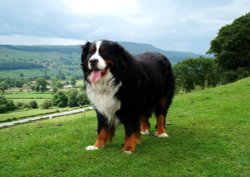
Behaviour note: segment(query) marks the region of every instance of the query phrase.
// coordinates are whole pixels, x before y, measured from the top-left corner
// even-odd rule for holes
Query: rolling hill
[[[62,73],[66,75],[66,77],[75,76],[82,76],[82,74],[79,66],[80,64],[80,60],[81,46],[27,46],[5,45],[0,45],[0,65],[1,63],[0,72],[0,77],[4,78],[7,77],[19,77],[19,75],[23,75],[26,77],[31,77],[51,75],[57,75],[58,73]],[[168,57],[173,64],[181,60],[188,58],[194,57],[198,57],[198,55],[192,53],[184,52],[170,51],[159,49],[153,46],[148,44],[144,44],[128,42],[120,42],[121,45],[134,55],[145,52],[149,51],[154,52],[159,52],[163,54]],[[31,75],[30,70],[26,68],[32,68],[32,66],[37,66],[32,69],[34,70]],[[20,65],[20,63],[26,63],[26,65]],[[8,71],[13,71],[9,74]],[[3,67],[6,66],[6,68]]]

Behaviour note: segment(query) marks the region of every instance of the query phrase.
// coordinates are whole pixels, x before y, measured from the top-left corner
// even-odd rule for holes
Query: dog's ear
[[[91,43],[87,41],[84,45],[81,46],[82,50],[81,57],[81,63],[80,65],[83,71],[84,69],[85,73],[87,70],[87,66],[88,60],[87,62],[87,57],[89,53],[89,48],[90,50]]]
[[[133,59],[133,56],[120,44],[116,42],[113,43],[116,53],[117,52],[120,64],[125,68],[127,68],[130,64]]]
[[[86,58],[89,53],[89,48],[90,50],[91,43],[87,41],[84,45],[81,46],[82,50],[81,57],[82,62],[85,61]]]
[[[124,47],[117,42],[113,42],[112,44],[116,51],[116,52],[121,53],[123,53],[125,51]]]

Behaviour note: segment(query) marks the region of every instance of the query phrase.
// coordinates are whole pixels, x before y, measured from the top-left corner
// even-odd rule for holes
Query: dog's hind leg
[[[169,136],[168,135],[166,132],[166,117],[168,109],[170,105],[167,101],[167,99],[166,98],[162,98],[159,103],[155,110],[155,111],[157,122],[155,135],[160,138],[164,138]]]
[[[149,117],[147,116],[143,116],[141,117],[140,126],[140,133],[141,135],[145,135],[149,134],[149,127],[150,129],[149,121]]]

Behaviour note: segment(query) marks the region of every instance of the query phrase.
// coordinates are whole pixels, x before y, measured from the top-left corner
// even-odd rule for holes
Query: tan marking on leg
[[[149,133],[149,128],[148,117],[143,116],[141,119],[140,131],[142,135],[150,134]]]
[[[140,142],[140,137],[139,133],[134,133],[130,136],[125,138],[125,142],[124,144],[123,151],[130,152],[134,152],[136,148],[136,144],[139,144]]]
[[[114,129],[111,129],[110,131],[105,128],[102,128],[99,134],[98,135],[96,142],[94,146],[99,148],[104,147],[104,146],[109,138],[111,140],[114,134]]]
[[[157,125],[156,136],[159,136],[163,134],[166,134],[165,125],[165,119],[164,115],[160,114],[157,118]]]

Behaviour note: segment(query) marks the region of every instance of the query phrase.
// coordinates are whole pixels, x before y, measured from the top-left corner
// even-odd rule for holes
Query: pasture
[[[113,177],[160,177],[207,176],[224,177],[239,176],[246,177],[250,176],[250,143],[249,139],[250,129],[250,91],[250,77],[231,84],[201,91],[176,96],[169,112],[168,123],[172,123],[167,127],[167,131],[170,137],[165,139],[160,139],[153,136],[154,131],[155,119],[151,118],[151,135],[141,137],[141,145],[138,145],[137,150],[134,154],[130,155],[124,154],[121,150],[123,139],[123,134],[124,128],[120,126],[112,142],[107,144],[106,147],[98,151],[85,151],[83,148],[94,143],[96,136],[96,122],[95,113],[92,111],[85,113],[36,122],[17,126],[10,128],[0,129],[0,141],[1,145],[0,152],[1,156],[0,161],[0,176],[61,176]]]

